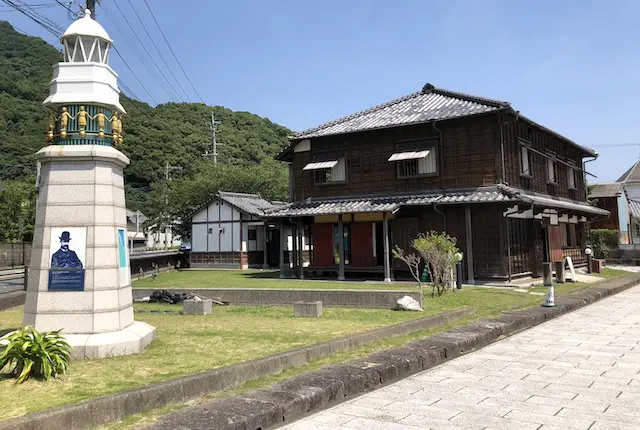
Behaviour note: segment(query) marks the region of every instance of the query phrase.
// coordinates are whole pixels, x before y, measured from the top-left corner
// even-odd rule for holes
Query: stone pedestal
[[[320,317],[323,312],[322,301],[308,302],[299,301],[294,303],[294,317]]]
[[[183,310],[185,315],[208,315],[212,313],[212,300],[208,299],[194,300],[196,299],[188,299],[183,301]]]
[[[123,175],[123,168],[130,162],[125,155],[110,146],[88,145],[53,145],[41,149],[35,156],[41,163],[38,199],[29,279],[25,304],[24,324],[34,326],[38,331],[61,330],[69,342],[74,348],[73,358],[91,358],[140,353],[155,337],[155,328],[141,322],[134,322],[130,273],[126,234],[126,218]],[[69,248],[82,264],[82,268],[56,268],[60,259],[52,254],[61,249],[61,242],[68,238]],[[78,277],[83,276],[83,282],[74,281],[67,284],[60,271],[68,270]],[[61,255],[63,261],[74,261],[67,252]]]
[[[565,263],[566,262],[562,261],[561,262],[557,262],[555,263],[556,269],[556,282],[561,283],[565,283],[566,281],[566,276]]]

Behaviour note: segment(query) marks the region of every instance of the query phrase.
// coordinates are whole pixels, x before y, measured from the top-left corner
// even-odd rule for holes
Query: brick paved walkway
[[[284,427],[288,430],[309,429],[446,429],[511,429],[524,430],[587,429],[592,430],[615,429],[640,429],[640,285],[627,291],[546,323],[475,352]]]

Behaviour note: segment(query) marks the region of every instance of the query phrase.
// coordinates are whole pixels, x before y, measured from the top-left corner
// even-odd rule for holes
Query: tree
[[[33,225],[35,221],[35,205],[36,205],[34,184],[20,181],[5,182],[5,189],[0,192],[0,242],[31,241],[33,234]]]
[[[425,234],[419,234],[418,237],[411,242],[411,246],[418,252],[418,255],[412,254],[408,254],[400,248],[396,247],[393,252],[394,256],[405,262],[409,268],[412,275],[418,282],[422,294],[422,286],[420,278],[420,268],[422,261],[429,266],[431,275],[432,291],[432,298],[436,293],[439,297],[455,283],[455,268],[459,251],[456,245],[456,239],[443,232],[441,233],[432,231]]]
[[[394,257],[399,259],[405,263],[408,267],[411,274],[414,278],[418,284],[419,292],[419,299],[420,307],[424,306],[423,305],[423,290],[421,278],[421,273],[420,269],[422,265],[422,259],[420,255],[414,254],[407,254],[404,250],[397,246],[391,251],[393,252]]]

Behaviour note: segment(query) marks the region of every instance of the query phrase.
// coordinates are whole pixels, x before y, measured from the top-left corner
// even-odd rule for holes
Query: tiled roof
[[[515,198],[526,203],[531,203],[537,206],[555,209],[564,209],[596,215],[608,216],[610,212],[606,210],[596,207],[584,202],[575,201],[567,199],[548,196],[535,193],[528,191],[501,185],[497,187]]]
[[[595,184],[589,188],[589,198],[617,197],[619,195],[623,192],[623,184],[618,182],[614,183],[608,184]]]
[[[463,190],[410,195],[390,196],[381,197],[377,196],[354,198],[324,199],[315,200],[311,199],[294,203],[288,206],[267,211],[267,216],[272,217],[305,216],[327,215],[375,212],[393,212],[402,206],[417,205],[428,205],[433,203],[442,204],[471,203],[510,201],[511,197],[495,188],[488,187],[471,190]]]
[[[629,210],[632,216],[635,217],[640,217],[640,202],[632,200],[629,200]]]
[[[453,118],[492,111],[509,106],[507,102],[478,97],[439,89],[428,83],[422,90],[371,108],[315,127],[296,134],[294,139],[301,139],[360,131],[379,128]]]
[[[322,199],[309,199],[266,211],[266,217],[290,217],[328,215],[374,212],[392,212],[403,206],[435,204],[439,205],[477,203],[518,202],[532,203],[542,207],[566,209],[597,215],[609,215],[608,211],[581,202],[577,202],[566,199],[558,199],[526,192],[522,190],[503,186],[472,189],[444,191],[422,194],[391,196],[377,196],[350,198]]]
[[[640,182],[640,160],[631,166],[616,182],[630,183],[631,182]]]
[[[264,210],[275,208],[277,206],[266,200],[257,194],[251,194],[227,192],[220,191],[218,194],[219,198],[224,201],[249,214],[260,216],[264,215]]]

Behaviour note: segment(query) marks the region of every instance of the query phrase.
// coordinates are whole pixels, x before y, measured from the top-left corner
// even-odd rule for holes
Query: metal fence
[[[28,242],[19,242],[15,243],[0,243],[0,269],[5,269],[16,268],[28,265],[31,257],[31,252],[32,244]]]

